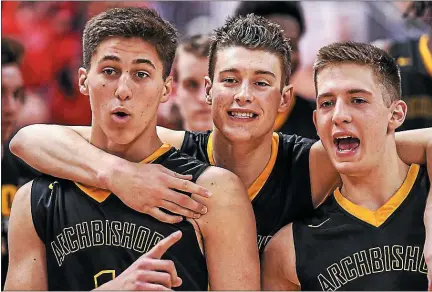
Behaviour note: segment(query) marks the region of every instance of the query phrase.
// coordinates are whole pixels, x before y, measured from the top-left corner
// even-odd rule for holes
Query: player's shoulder
[[[301,136],[294,134],[287,134],[279,132],[273,134],[277,134],[279,136],[279,140],[282,144],[284,148],[304,147],[308,147],[310,148],[317,140]]]

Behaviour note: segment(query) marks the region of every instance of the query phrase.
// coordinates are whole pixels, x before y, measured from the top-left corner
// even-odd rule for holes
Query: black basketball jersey
[[[318,139],[318,138],[315,126],[313,122],[313,112],[316,107],[315,103],[304,98],[298,95],[295,95],[288,110],[277,115],[274,126],[274,131],[280,132],[284,134],[295,134],[304,137],[312,139]]]
[[[398,128],[398,131],[403,130],[415,129],[428,127],[432,127],[432,55],[427,46],[429,37],[426,34],[417,39],[399,43],[394,43],[389,50],[391,55],[395,58],[401,70],[402,92],[403,100],[408,104],[408,110],[406,119],[402,126]]]
[[[208,276],[205,258],[201,251],[193,225],[186,220],[177,224],[163,223],[146,214],[140,213],[126,206],[119,198],[108,191],[91,188],[66,180],[44,175],[34,180],[31,193],[31,206],[34,225],[38,235],[45,245],[46,251],[49,290],[90,290],[100,286],[119,275],[142,255],[148,251],[161,240],[176,231],[181,230],[183,234],[182,238],[168,250],[162,258],[172,260],[183,283],[177,290],[208,290]],[[144,161],[160,164],[180,174],[191,174],[194,182],[208,165],[182,154],[166,144]]]
[[[296,257],[297,274],[303,290],[333,291],[338,290],[385,290],[389,291],[400,290],[427,290],[427,269],[423,255],[423,247],[425,240],[425,230],[423,219],[430,182],[429,182],[426,169],[412,164],[406,178],[399,190],[380,208],[375,212],[356,205],[349,201],[337,189],[316,211],[313,217],[293,223],[293,232]]]
[[[261,253],[272,236],[284,226],[289,223],[310,213],[313,209],[310,181],[309,168],[309,153],[314,141],[294,135],[287,135],[274,133],[272,143],[272,152],[269,162],[263,171],[248,190],[248,194],[251,201],[255,216],[257,226],[258,240],[258,246]],[[210,131],[203,133],[186,132],[181,151],[209,164],[214,165],[212,142],[212,136]]]

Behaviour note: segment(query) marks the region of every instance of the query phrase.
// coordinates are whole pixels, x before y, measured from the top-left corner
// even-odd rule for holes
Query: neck
[[[219,131],[215,128],[213,132],[213,155],[215,162],[218,167],[222,167],[236,174],[242,181],[247,188],[249,188],[262,172],[269,161],[271,154],[272,137],[273,133],[271,132],[262,137],[257,138],[246,142],[240,142],[230,141]]]
[[[341,175],[343,185],[341,192],[348,200],[357,205],[375,211],[385,204],[396,192],[405,180],[409,167],[399,157],[397,153],[393,136],[385,145],[385,150],[380,160],[372,167],[363,173],[358,175]]]
[[[150,125],[137,137],[131,142],[127,144],[119,144],[111,140],[102,130],[99,126],[93,124],[92,127],[91,134],[90,143],[106,152],[117,156],[125,159],[132,162],[139,162],[143,160],[149,156],[159,148],[160,148],[163,143],[157,135],[155,126]]]

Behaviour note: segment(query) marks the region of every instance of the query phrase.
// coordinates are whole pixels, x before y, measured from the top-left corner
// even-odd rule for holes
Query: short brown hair
[[[84,67],[90,69],[91,59],[100,43],[109,37],[122,37],[127,38],[138,37],[154,45],[159,56],[163,64],[163,79],[169,75],[177,46],[177,42],[178,34],[176,30],[169,22],[162,19],[157,12],[148,8],[129,7],[125,8],[116,8],[110,9],[95,16],[87,22],[83,34],[83,53]]]
[[[372,68],[379,83],[383,85],[387,92],[387,99],[384,95],[384,100],[388,106],[394,101],[401,99],[401,83],[400,70],[392,56],[383,50],[369,44],[349,41],[351,42],[338,42],[322,47],[317,54],[317,58],[314,64],[314,80],[316,95],[317,93],[317,76],[320,70],[330,65],[345,63],[350,63],[367,66]]]
[[[177,53],[175,58],[174,63],[178,62],[179,54],[178,52],[183,51],[191,54],[198,58],[206,58],[209,56],[209,52],[211,43],[210,35],[199,34],[188,37],[181,41],[177,49]],[[176,83],[178,80],[178,70],[176,65],[174,65],[173,70],[173,78]]]
[[[24,48],[22,44],[15,40],[7,37],[2,37],[1,42],[1,65],[15,64],[18,65],[21,63],[22,58],[24,54]]]
[[[288,40],[285,36],[283,31],[279,25],[268,20],[263,17],[252,14],[244,16],[229,17],[221,28],[216,29],[213,37],[209,55],[209,76],[213,81],[216,59],[216,55],[217,51],[227,47],[240,46],[248,49],[261,50],[277,54],[282,62],[282,71],[281,86],[289,84],[289,79],[291,71],[291,48]]]

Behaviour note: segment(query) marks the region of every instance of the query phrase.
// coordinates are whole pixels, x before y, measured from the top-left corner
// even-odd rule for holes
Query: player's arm
[[[427,128],[412,130],[398,132],[395,134],[397,150],[399,156],[403,162],[409,165],[412,164],[426,164],[426,154],[428,146],[432,141],[432,127]]]
[[[32,182],[29,182],[19,189],[15,196],[10,216],[8,237],[9,245],[9,267],[5,285],[5,290],[48,290],[47,281],[46,263],[45,252],[45,246],[38,236],[34,227],[31,213],[30,198],[31,188]]]
[[[317,141],[312,147],[310,151],[309,160],[311,187],[313,202],[315,207],[319,205],[325,198],[340,182],[340,177],[330,160],[321,142],[322,141]],[[421,129],[398,132],[395,136],[397,149],[399,156],[404,163],[408,164],[426,164],[426,150],[428,146],[432,141],[432,128],[424,128],[426,129]]]
[[[200,197],[195,198],[208,206],[208,213],[196,220],[203,237],[204,248],[209,276],[210,290],[260,290],[259,260],[255,219],[252,207],[243,184],[237,176],[221,168],[209,167],[199,178],[196,182],[211,190],[213,196],[208,199]]]
[[[262,259],[261,271],[262,283],[262,290],[272,290],[287,291],[300,290],[300,284],[297,276],[296,267],[296,261],[294,244],[292,230],[292,224],[289,224],[282,229],[274,236],[272,238],[266,247]]]
[[[55,176],[110,190],[114,193],[128,206],[138,211],[146,213],[161,221],[173,223],[182,220],[181,216],[169,215],[158,208],[162,207],[177,214],[192,218],[206,212],[203,205],[185,195],[179,193],[173,190],[186,191],[207,197],[207,190],[189,181],[191,177],[178,174],[159,165],[153,164],[143,164],[133,163],[103,151],[89,143],[91,127],[67,127],[55,125],[31,125],[20,130],[11,141],[10,145],[11,151],[39,171]],[[184,132],[177,133],[167,129],[161,132],[161,139],[164,139],[174,132],[174,138],[169,138],[171,143],[176,139],[182,142]]]

